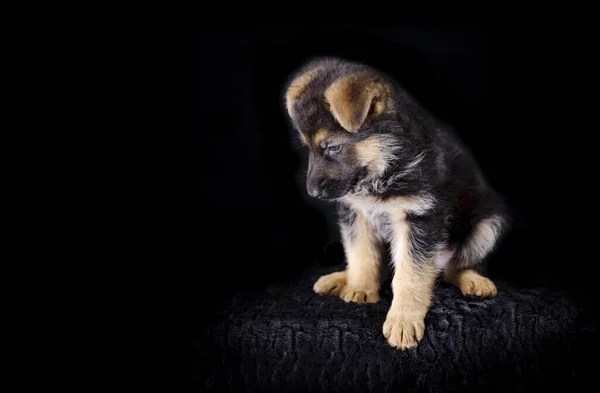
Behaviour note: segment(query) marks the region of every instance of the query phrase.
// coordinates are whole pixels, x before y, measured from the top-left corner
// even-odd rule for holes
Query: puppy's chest
[[[392,240],[393,233],[392,220],[389,212],[377,210],[378,209],[372,209],[363,212],[367,221],[374,232],[376,237],[381,241],[387,242]]]
[[[370,229],[380,241],[388,242],[391,241],[394,234],[394,225],[406,219],[406,211],[404,207],[397,203],[388,203],[366,198],[354,198],[346,200],[357,214],[361,215],[368,224]]]

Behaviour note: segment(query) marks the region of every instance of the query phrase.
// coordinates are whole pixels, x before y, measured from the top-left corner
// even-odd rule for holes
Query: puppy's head
[[[287,111],[303,145],[307,148],[309,160],[306,184],[307,192],[313,197],[330,200],[340,198],[353,191],[356,185],[365,179],[381,175],[385,171],[394,147],[389,145],[390,140],[382,131],[382,125],[394,119],[394,99],[392,86],[382,75],[367,66],[338,59],[320,59],[309,62],[294,75],[287,86],[285,96]]]

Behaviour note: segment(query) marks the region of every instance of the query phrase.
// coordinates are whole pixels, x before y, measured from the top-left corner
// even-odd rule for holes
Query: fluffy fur
[[[490,255],[508,228],[509,219],[502,199],[488,184],[472,156],[452,131],[424,109],[392,77],[366,65],[335,58],[326,58],[309,61],[292,76],[286,88],[286,108],[291,121],[308,153],[307,191],[311,196],[337,203],[339,208],[339,222],[347,263],[346,270],[321,277],[313,287],[317,293],[338,296],[346,301],[373,303],[379,301],[378,291],[386,276],[382,253],[389,249],[394,273],[392,280],[393,300],[383,327],[383,332],[389,344],[402,349],[417,345],[423,336],[425,315],[430,307],[435,279],[441,271],[445,280],[459,287],[465,295],[481,298],[496,296],[496,289],[492,281],[480,275],[476,269]]]

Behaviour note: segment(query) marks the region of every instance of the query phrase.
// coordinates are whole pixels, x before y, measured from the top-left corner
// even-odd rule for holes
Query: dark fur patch
[[[445,246],[447,242],[449,232],[445,222],[443,214],[437,211],[432,214],[420,216],[418,215],[408,215],[407,219],[411,228],[410,237],[412,259],[417,263],[423,263],[428,261],[435,257],[435,253]]]

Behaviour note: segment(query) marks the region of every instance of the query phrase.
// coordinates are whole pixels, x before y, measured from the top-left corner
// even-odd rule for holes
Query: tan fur
[[[444,280],[449,283],[458,287],[465,296],[480,298],[491,298],[496,296],[497,290],[493,282],[487,278],[480,275],[479,273],[472,269],[457,269],[451,266],[449,266],[444,273]]]
[[[410,251],[410,227],[406,220],[406,213],[411,212],[426,212],[431,206],[431,201],[426,195],[421,197],[399,197],[390,199],[384,202],[372,197],[344,196],[344,201],[351,204],[358,213],[355,223],[356,234],[362,233],[372,235],[368,222],[370,215],[386,214],[390,217],[393,229],[392,258],[395,268],[394,275],[392,281],[393,299],[383,327],[383,333],[390,345],[402,349],[408,348],[416,345],[422,339],[425,329],[424,320],[431,303],[435,279],[439,273],[439,269],[430,261],[417,265],[412,259]],[[361,260],[373,260],[375,248],[366,246],[374,244],[374,239],[356,248],[348,247],[347,252],[350,261],[361,255],[365,255]],[[357,280],[357,286],[366,286],[375,276],[374,265],[362,264],[355,264],[360,267],[360,274],[365,275],[366,279]],[[359,272],[358,268],[354,271],[349,264],[345,277],[346,281],[344,288],[350,287],[350,272]],[[354,295],[348,295],[347,299],[354,300]],[[338,293],[341,298],[344,289]],[[375,254],[380,258],[380,254]]]
[[[314,134],[313,138],[313,142],[315,146],[319,146],[321,142],[327,138],[328,134],[327,130],[321,128]]]
[[[361,76],[347,76],[336,81],[327,88],[324,94],[327,103],[329,104],[331,113],[336,119],[340,125],[350,132],[357,132],[366,120],[368,116],[376,116],[384,110],[385,104],[381,101],[381,96],[385,90],[383,86],[379,83],[365,78]]]
[[[288,113],[292,117],[294,116],[293,111],[293,107],[294,103],[305,90],[310,81],[313,79],[321,67],[318,66],[303,73],[295,78],[290,84],[286,92],[286,105]]]
[[[439,271],[431,261],[417,265],[412,259],[410,251],[410,228],[405,219],[405,214],[400,213],[392,217],[394,236],[394,242],[392,247],[395,270],[392,282],[393,299],[383,327],[383,333],[390,345],[401,349],[405,349],[416,345],[423,338],[425,327],[424,320],[432,300],[434,283]]]
[[[339,271],[341,272],[336,272],[326,275],[320,277],[313,286],[313,290],[317,293],[321,295],[326,295],[339,296],[341,289],[345,287],[347,280],[347,275],[346,271]]]
[[[347,302],[349,301],[374,303],[379,300],[381,251],[381,245],[376,238],[374,233],[365,215],[361,212],[357,210],[354,226],[354,231],[352,239],[345,233],[343,237],[343,243],[348,262],[347,271],[347,286],[343,289],[340,297]]]
[[[382,173],[386,165],[382,152],[382,145],[379,138],[375,137],[371,137],[355,144],[355,150],[361,166],[367,167],[370,173]]]
[[[344,233],[342,239],[347,261],[347,271],[333,273],[320,278],[313,288],[317,293],[338,296],[346,302],[367,303],[375,303],[379,300],[381,252],[381,245],[375,237],[367,219],[359,210],[355,220],[353,236]],[[344,273],[343,277],[340,273]]]
[[[360,165],[368,168],[372,176],[378,176],[384,173],[390,163],[394,158],[398,148],[394,141],[390,141],[388,137],[379,135],[375,135],[370,137],[355,144],[355,151]]]
[[[304,146],[308,146],[309,145],[308,141],[304,135],[300,132],[299,133],[299,134],[301,142]]]

